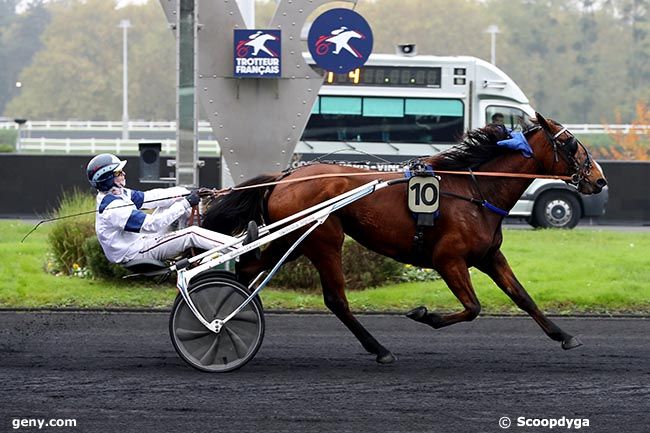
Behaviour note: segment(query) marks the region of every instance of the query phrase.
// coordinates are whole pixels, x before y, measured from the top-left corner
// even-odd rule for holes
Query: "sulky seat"
[[[154,259],[134,259],[122,264],[123,267],[129,271],[134,274],[149,274],[154,273],[158,271],[166,271],[169,266],[168,264],[162,261]]]

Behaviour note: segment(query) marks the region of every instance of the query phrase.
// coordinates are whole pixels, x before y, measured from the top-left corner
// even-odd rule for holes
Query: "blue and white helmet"
[[[114,155],[110,154],[101,154],[94,157],[87,165],[87,176],[89,181],[92,186],[100,191],[109,191],[114,186],[115,172],[123,169],[127,161],[123,161]]]

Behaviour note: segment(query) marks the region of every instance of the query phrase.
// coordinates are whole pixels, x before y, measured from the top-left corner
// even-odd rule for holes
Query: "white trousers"
[[[144,244],[139,253],[134,259],[154,259],[163,261],[174,258],[180,255],[189,248],[197,248],[203,250],[209,250],[225,244],[232,243],[236,238],[196,226],[189,226],[189,227],[160,236],[154,237],[145,240]]]

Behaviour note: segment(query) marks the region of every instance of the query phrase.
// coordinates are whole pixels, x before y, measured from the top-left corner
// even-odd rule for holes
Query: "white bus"
[[[513,129],[519,128],[519,118],[535,115],[528,99],[515,82],[496,66],[475,57],[461,56],[421,56],[372,54],[364,67],[343,75],[328,72],[302,137],[295,151],[304,162],[311,159],[310,155],[323,155],[336,152],[330,159],[369,159],[363,153],[375,155],[394,162],[404,161],[416,156],[430,155],[446,149],[458,141],[466,130],[484,126],[500,117],[500,122]],[[582,196],[575,189],[560,181],[535,180],[512,210],[510,215],[525,218],[531,225],[546,227],[574,227],[582,216],[598,216],[604,213],[608,192],[594,196]],[[305,54],[307,62],[315,68],[313,60]]]

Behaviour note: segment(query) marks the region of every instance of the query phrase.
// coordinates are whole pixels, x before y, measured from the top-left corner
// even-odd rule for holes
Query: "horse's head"
[[[567,182],[576,186],[579,191],[584,194],[592,194],[599,193],[607,183],[606,179],[599,164],[593,159],[590,153],[584,145],[564,127],[555,121],[545,119],[541,114],[536,113],[536,122],[526,132],[527,138],[534,152],[534,157],[547,173],[560,176],[568,176],[572,178]]]

